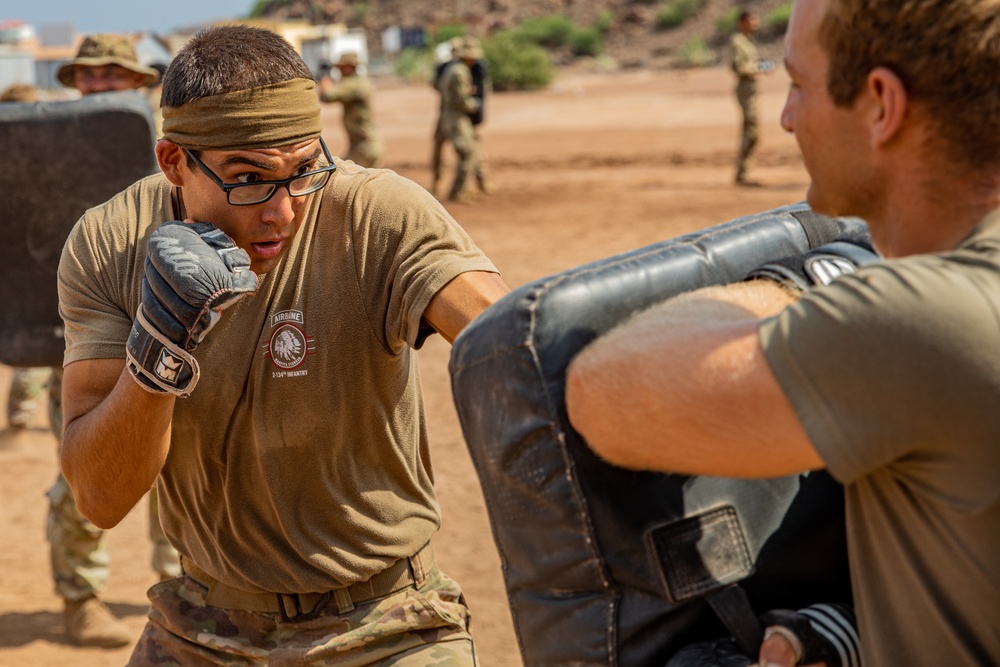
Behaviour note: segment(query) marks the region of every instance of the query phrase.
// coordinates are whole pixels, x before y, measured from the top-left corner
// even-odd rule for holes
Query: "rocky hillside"
[[[667,68],[684,62],[683,54],[690,52],[693,38],[700,38],[707,49],[706,56],[719,59],[729,36],[719,31],[719,21],[738,5],[756,11],[763,19],[779,6],[787,4],[785,0],[685,0],[703,6],[680,26],[669,28],[659,27],[657,17],[667,4],[679,0],[259,0],[254,10],[255,15],[273,18],[305,19],[315,23],[343,22],[352,28],[364,29],[368,34],[370,49],[375,56],[379,53],[381,31],[389,26],[420,27],[431,30],[438,26],[450,24],[465,24],[470,34],[487,37],[499,30],[515,27],[526,20],[557,14],[565,16],[581,27],[587,27],[602,19],[608,27],[605,36],[605,53],[622,67]],[[781,32],[762,25],[759,37],[764,57],[781,58]],[[572,57],[567,53],[554,53],[555,62],[566,65]]]

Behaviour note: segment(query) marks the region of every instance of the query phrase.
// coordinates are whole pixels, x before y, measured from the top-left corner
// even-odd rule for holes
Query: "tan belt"
[[[350,612],[358,605],[384,597],[410,586],[421,587],[425,582],[427,573],[436,566],[432,550],[428,543],[412,557],[399,560],[366,581],[320,593],[254,593],[241,590],[218,581],[187,558],[181,557],[181,565],[184,573],[196,582],[208,589],[205,603],[219,608],[268,613],[280,613],[284,621],[300,621],[315,618],[332,603],[341,614]]]

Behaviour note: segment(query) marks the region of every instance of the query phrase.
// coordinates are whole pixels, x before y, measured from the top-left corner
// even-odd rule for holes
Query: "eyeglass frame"
[[[194,161],[201,171],[220,187],[226,195],[228,204],[234,206],[251,206],[265,203],[271,199],[278,190],[280,186],[284,186],[290,197],[300,197],[317,192],[325,187],[329,181],[329,174],[320,186],[310,191],[296,194],[290,191],[290,182],[325,172],[331,174],[336,168],[332,156],[322,137],[318,138],[326,158],[330,164],[324,167],[284,179],[276,180],[263,180],[250,183],[241,183],[227,184],[210,169],[193,151],[182,147],[183,152]],[[243,187],[271,185],[275,186],[265,198],[258,201],[243,203],[233,203],[229,197],[233,190]]]

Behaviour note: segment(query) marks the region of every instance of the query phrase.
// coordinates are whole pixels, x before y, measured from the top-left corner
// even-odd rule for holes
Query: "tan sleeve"
[[[750,41],[743,34],[736,34],[731,41],[733,53],[732,68],[735,73],[742,77],[756,77],[758,73],[757,68],[758,55],[756,49]]]
[[[363,299],[369,306],[368,315],[372,328],[387,348],[398,352],[405,345],[413,346],[417,340],[422,316],[433,296],[457,275],[469,271],[498,272],[494,265],[436,199],[420,186],[392,172],[378,170],[354,192],[349,210],[352,221],[356,262]]]
[[[906,475],[945,502],[978,509],[995,500],[1000,493],[976,463],[980,451],[993,446],[1000,427],[1000,411],[995,410],[995,397],[1000,394],[1000,357],[977,352],[1000,338],[1000,322],[984,313],[995,313],[990,291],[1000,290],[1000,276],[986,282],[979,277],[956,271],[940,258],[925,256],[866,267],[805,295],[799,302],[760,326],[760,340],[769,365],[815,448],[833,475],[845,485],[887,468]]]

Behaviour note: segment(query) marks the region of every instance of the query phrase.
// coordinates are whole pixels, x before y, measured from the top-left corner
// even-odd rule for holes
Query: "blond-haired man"
[[[623,466],[690,473],[747,477],[777,476],[825,467],[845,485],[853,589],[866,665],[968,665],[1000,662],[1000,451],[995,442],[1000,426],[1000,327],[1000,50],[1000,6],[991,0],[795,0],[786,40],[786,64],[792,83],[780,122],[796,136],[812,180],[807,200],[820,213],[863,216],[884,260],[801,294],[765,280],[696,292],[656,307],[597,342],[575,361],[568,375],[567,404],[572,421],[600,455]],[[762,648],[761,663],[793,664],[792,648],[778,635]]]

